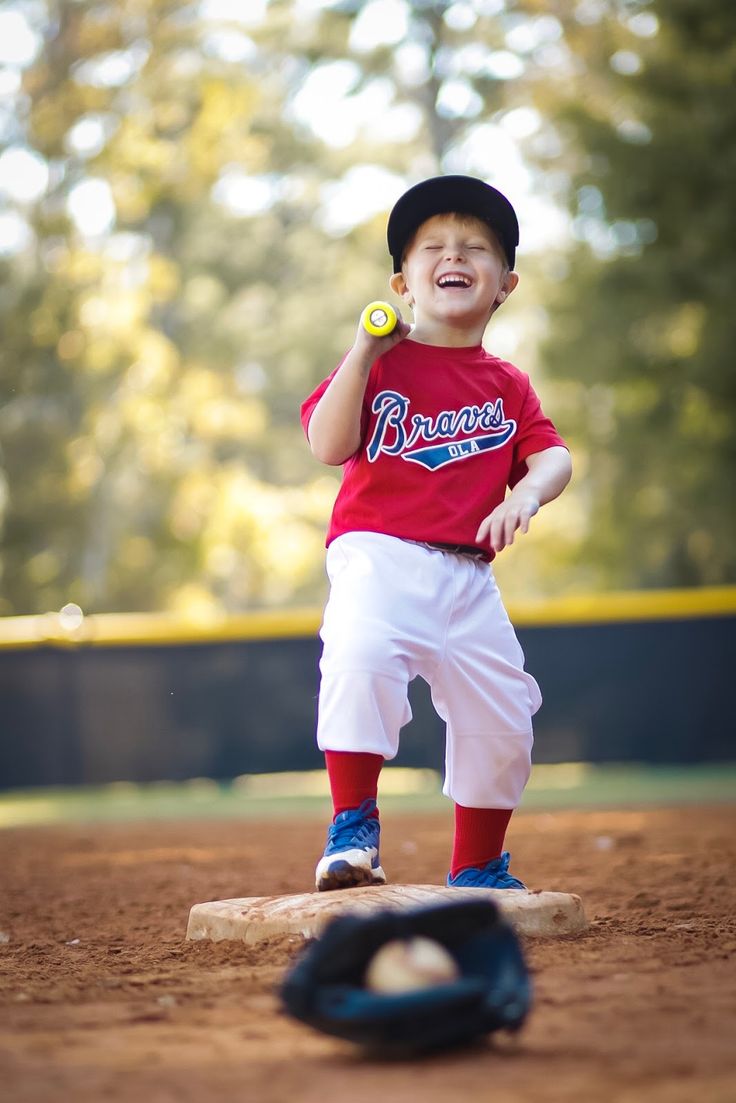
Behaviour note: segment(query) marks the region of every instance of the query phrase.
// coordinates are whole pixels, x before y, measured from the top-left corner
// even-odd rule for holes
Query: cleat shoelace
[[[489,873],[493,875],[496,887],[519,887],[522,883],[512,875],[508,873],[508,869],[510,861],[510,852],[504,852],[499,858],[492,861],[482,868],[462,870],[463,884],[468,887],[487,885]]]
[[[368,847],[376,845],[376,839],[378,824],[378,820],[371,816],[376,807],[376,802],[372,799],[366,799],[358,809],[346,811],[338,815],[335,821],[328,829],[328,850],[338,850],[357,845]]]

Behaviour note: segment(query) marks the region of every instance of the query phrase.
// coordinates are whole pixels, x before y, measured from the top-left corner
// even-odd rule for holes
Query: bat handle
[[[391,333],[397,325],[398,318],[396,310],[387,302],[375,301],[368,304],[363,311],[361,317],[361,323],[364,329],[369,333],[376,336],[385,336]]]

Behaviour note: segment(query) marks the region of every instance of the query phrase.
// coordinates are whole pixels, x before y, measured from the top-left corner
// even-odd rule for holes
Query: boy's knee
[[[355,750],[380,754],[387,759],[394,758],[398,750],[400,729],[412,719],[405,683],[393,677],[363,671],[349,670],[324,674],[321,681],[318,712],[318,746],[324,750]]]
[[[469,807],[516,808],[530,776],[533,738],[531,728],[521,731],[490,735],[456,735],[448,740],[444,792],[456,802]]]

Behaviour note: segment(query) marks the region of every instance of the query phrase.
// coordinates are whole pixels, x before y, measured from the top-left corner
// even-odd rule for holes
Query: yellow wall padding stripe
[[[616,592],[586,595],[570,595],[533,602],[509,602],[508,611],[514,624],[523,627],[675,620],[734,616],[736,612],[736,586],[725,586],[674,590]]]
[[[60,647],[173,645],[180,644],[315,637],[321,622],[321,609],[310,608],[270,610],[192,620],[165,614],[94,614],[85,617],[78,629],[64,630],[57,614],[0,618],[0,649],[13,650],[49,645]],[[583,625],[725,617],[736,615],[736,586],[675,590],[620,592],[509,602],[508,609],[512,622],[519,627]]]
[[[0,618],[0,649],[31,647],[46,644],[64,647],[85,645],[106,646],[129,646],[179,644],[310,637],[316,635],[321,622],[321,610],[311,608],[277,611],[265,611],[215,617],[187,619],[169,614],[100,614],[86,616],[79,628],[69,631],[62,628],[57,614]]]

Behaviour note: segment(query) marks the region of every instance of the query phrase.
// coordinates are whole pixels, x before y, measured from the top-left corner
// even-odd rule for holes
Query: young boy
[[[464,176],[440,176],[415,185],[398,200],[388,220],[388,244],[394,267],[389,287],[413,309],[414,327],[400,319],[392,334],[376,338],[359,326],[355,343],[337,368],[302,405],[302,421],[315,457],[328,464],[345,466],[328,533],[327,567],[331,588],[321,633],[323,642],[317,740],[325,755],[334,808],[326,849],[315,870],[318,890],[385,882],[379,856],[378,778],[383,762],[397,754],[400,728],[411,719],[406,687],[419,674],[430,684],[434,707],[447,725],[445,793],[455,802],[455,835],[448,885],[525,889],[508,870],[509,854],[503,850],[505,831],[529,777],[533,715],[542,703],[538,685],[523,669],[523,655],[500,598],[489,562],[521,532],[526,534],[532,515],[562,492],[572,474],[568,450],[541,408],[526,374],[485,351],[481,343],[489,318],[518,285],[514,265],[519,225],[509,200],[481,180]]]

